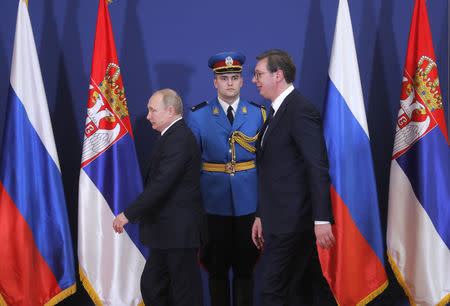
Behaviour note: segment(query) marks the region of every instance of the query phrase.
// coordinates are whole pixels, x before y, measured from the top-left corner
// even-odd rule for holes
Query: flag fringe
[[[447,305],[450,301],[450,294],[448,294],[437,304],[435,305],[438,306],[443,306]]]
[[[7,305],[1,294],[0,295],[0,306],[7,306]]]
[[[45,302],[44,306],[52,306],[57,304],[69,296],[75,293],[76,291],[76,283],[64,290],[55,296],[46,303]]]
[[[100,299],[92,286],[80,267],[79,268],[80,279],[85,289],[91,298],[95,305],[100,306],[102,306],[103,305]],[[138,306],[145,306],[144,302],[142,302],[137,305]],[[5,306],[1,304],[0,304],[0,306]],[[1,294],[0,296],[1,298]],[[1,299],[0,301],[1,303]]]
[[[414,300],[402,276],[400,271],[395,262],[388,251],[387,250],[388,259],[393,271],[395,276],[396,276],[397,280],[404,290],[409,299],[410,303],[411,306],[415,306],[417,305]],[[436,306],[442,306],[447,305],[450,301],[450,294],[447,294],[441,301],[436,304]]]
[[[79,269],[80,279],[85,289],[96,306],[101,306],[103,305],[99,297],[90,283],[88,279],[83,272],[80,266],[79,265]]]
[[[69,296],[75,293],[76,291],[76,284],[73,284],[72,286],[64,290],[55,296],[46,303],[43,305],[48,306],[52,306],[57,304]],[[0,306],[6,306],[8,305],[1,294],[0,295]]]
[[[382,293],[387,287],[389,283],[389,282],[387,279],[381,286],[372,292],[367,296],[359,302],[358,301],[357,306],[362,306],[366,305],[370,302],[376,297]]]
[[[408,296],[410,303],[411,306],[415,306],[417,305],[414,300],[405,282],[401,273],[394,260],[391,256],[388,250],[387,251],[388,259],[393,271],[396,278],[399,283],[402,287],[407,296]]]

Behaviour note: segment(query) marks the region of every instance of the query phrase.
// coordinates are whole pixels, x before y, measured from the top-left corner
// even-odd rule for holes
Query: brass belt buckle
[[[229,162],[231,163],[226,163],[226,173],[228,173],[232,176],[234,176],[234,174],[236,170],[236,162],[234,161]]]

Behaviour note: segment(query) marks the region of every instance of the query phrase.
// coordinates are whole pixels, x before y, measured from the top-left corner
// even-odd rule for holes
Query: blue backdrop
[[[208,58],[217,52],[237,49],[248,57],[243,71],[244,85],[241,92],[243,97],[261,104],[269,104],[258,93],[255,85],[251,83],[252,72],[256,62],[255,56],[270,48],[284,49],[293,55],[298,71],[294,85],[321,110],[324,102],[328,67],[334,32],[338,0],[248,0],[213,1],[209,0],[184,1],[178,0],[114,0],[109,9],[141,168],[145,168],[156,135],[145,118],[147,101],[153,91],[168,87],[180,93],[186,109],[216,95],[211,71],[207,65]],[[97,0],[29,0],[29,9],[61,165],[74,242],[76,251],[77,217],[77,190],[93,48],[98,4]],[[348,0],[351,15],[374,159],[383,229],[385,233],[390,161],[403,72],[414,0]],[[0,30],[0,144],[2,139],[9,82],[18,0],[1,0],[0,5],[0,19],[2,23]],[[448,0],[428,0],[427,4],[443,99],[448,119]],[[387,267],[391,282],[386,292],[374,301],[374,305],[407,305],[407,300]],[[89,305],[90,301],[80,285],[77,293],[62,304]]]

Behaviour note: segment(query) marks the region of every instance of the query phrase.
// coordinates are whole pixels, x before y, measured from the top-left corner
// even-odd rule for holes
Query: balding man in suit
[[[177,93],[169,89],[164,89],[154,93],[148,103],[148,118],[154,130],[161,132],[161,136],[155,146],[145,179],[143,193],[122,213],[117,216],[113,223],[114,230],[120,234],[123,230],[123,226],[129,222],[140,222],[140,238],[143,244],[151,248],[151,252],[144,268],[141,279],[141,291],[145,305],[160,306],[166,305],[189,306],[203,305],[200,269],[196,259],[197,250],[201,245],[203,233],[204,215],[200,191],[200,178],[201,154],[196,139],[182,117],[183,106],[181,99]]]

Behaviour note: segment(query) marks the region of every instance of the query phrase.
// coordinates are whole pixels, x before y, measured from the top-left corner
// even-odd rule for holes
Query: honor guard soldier
[[[251,231],[257,204],[257,173],[255,165],[255,143],[260,129],[266,118],[264,107],[240,98],[240,90],[243,84],[242,67],[245,61],[245,56],[237,52],[224,52],[212,56],[207,63],[214,72],[214,85],[217,90],[217,97],[192,107],[187,123],[198,140],[202,153],[201,192],[205,210],[208,216],[209,242],[200,251],[199,259],[209,275],[209,288],[212,306],[230,306],[230,291],[229,270],[233,271],[232,287],[234,306],[246,306],[253,305],[253,271],[260,254],[251,239]]]

